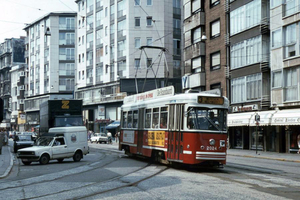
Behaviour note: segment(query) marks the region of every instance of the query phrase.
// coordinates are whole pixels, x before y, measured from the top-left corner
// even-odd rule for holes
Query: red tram
[[[121,133],[120,137],[119,150],[124,149],[126,154],[132,155],[140,155],[154,158],[158,161],[172,162],[176,162],[193,165],[206,163],[216,165],[226,164],[227,134],[227,114],[229,103],[227,98],[215,94],[201,93],[185,93],[175,95],[173,86],[162,88],[126,97],[123,105],[121,109]]]

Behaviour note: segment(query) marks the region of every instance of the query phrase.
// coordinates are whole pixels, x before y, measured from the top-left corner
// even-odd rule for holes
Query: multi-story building
[[[10,71],[11,81],[11,125],[13,126],[13,130],[23,131],[25,130],[25,126],[26,120],[25,122],[24,102],[25,96],[24,98],[25,86],[25,69],[27,69],[27,65],[25,64],[21,64],[19,65],[13,66]],[[23,43],[24,47],[24,51],[25,49],[25,43]]]
[[[270,109],[270,66],[269,62],[270,54],[270,47],[269,43],[270,39],[269,21],[270,17],[269,14],[270,6],[268,0],[260,0],[230,1],[225,1],[225,8],[228,14],[228,34],[230,50],[230,88],[231,112],[234,114],[229,114],[228,120],[230,143],[232,148],[257,149],[262,150],[275,151],[275,145],[276,141],[270,125],[268,121],[274,111],[260,112]],[[261,115],[261,123],[257,126],[254,119],[256,114]]]
[[[125,0],[112,0],[108,1],[100,0],[77,0],[78,10],[77,30],[78,34],[77,39],[77,47],[76,98],[83,99],[84,109],[84,116],[91,130],[97,132],[101,132],[105,130],[105,125],[113,120],[120,120],[120,106],[122,105],[124,96],[166,85],[168,79],[178,78],[179,86],[181,75],[181,57],[180,53],[181,41],[181,0],[175,0],[156,1],[152,0],[137,0],[133,1]]]
[[[184,90],[191,89],[200,91],[216,89],[220,89],[221,93],[226,96],[228,95],[228,80],[226,77],[226,72],[228,71],[226,37],[226,17],[223,2],[216,0],[203,1],[199,0],[183,0],[184,16],[183,24],[184,30],[184,65],[183,88]]]
[[[28,64],[28,68],[26,69],[25,100],[26,123],[27,123],[26,129],[31,129],[35,127],[39,124],[39,105],[44,101],[51,99],[72,99],[74,95],[74,89],[76,50],[75,46],[77,13],[75,12],[53,12],[46,15],[26,26],[24,30],[27,32],[26,45],[26,63]]]
[[[11,75],[10,70],[15,67],[19,65],[25,64],[24,54],[25,48],[24,42],[24,38],[10,38],[12,39],[7,39],[2,43],[0,45],[0,100],[1,110],[0,108],[1,128],[11,129],[11,123],[15,130],[16,119],[15,112],[13,117],[11,116],[13,111],[16,109],[15,104],[12,104],[11,81]]]
[[[298,151],[297,138],[299,134],[300,124],[300,95],[299,91],[300,85],[300,66],[300,43],[299,36],[300,20],[299,16],[300,8],[300,0],[288,0],[284,1],[276,0],[271,0],[270,11],[271,48],[271,101],[272,107],[277,108],[271,120],[271,124],[274,128],[274,132],[276,133],[276,137],[280,140],[277,145],[279,147],[278,151],[283,152],[294,152]]]

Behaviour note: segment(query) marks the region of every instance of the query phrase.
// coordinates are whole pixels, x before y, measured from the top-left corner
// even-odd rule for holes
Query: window
[[[135,59],[135,68],[140,68],[140,59]]]
[[[84,53],[82,53],[82,61],[83,63],[85,59],[84,58]]]
[[[232,79],[231,86],[232,92],[231,97],[232,103],[237,103],[249,101],[257,100],[261,98],[261,87],[262,89],[261,80],[261,75],[262,74],[258,73],[252,75],[240,77]]]
[[[122,127],[125,128],[127,127],[127,112],[123,112],[123,114],[122,119],[123,119],[122,123]]]
[[[211,28],[211,38],[215,38],[220,36],[220,20],[215,20],[217,21],[212,22],[210,26]]]
[[[138,128],[138,111],[136,110],[134,111],[133,112],[133,128]]]
[[[82,80],[84,80],[85,79],[84,70],[82,70]]]
[[[147,63],[147,68],[153,67],[152,66],[152,58],[147,58],[147,62],[146,65]]]
[[[231,47],[231,52],[230,56],[231,60],[231,69],[234,69],[242,67],[246,65],[257,63],[261,61],[262,41],[261,36],[256,36],[256,37],[245,40],[232,46]]]
[[[150,6],[152,5],[152,0],[147,0],[147,5]]]
[[[81,55],[79,54],[78,58],[78,62],[81,63]]]
[[[134,0],[134,5],[137,5],[135,6],[140,5],[140,0]]]
[[[296,24],[294,24],[287,26],[285,29],[285,57],[291,57],[296,55]]]
[[[213,7],[219,4],[220,2],[220,0],[210,0],[210,7]]]
[[[297,76],[297,68],[288,68],[290,69],[286,69],[284,75],[285,75],[284,86],[284,93],[285,101],[288,101],[297,100],[298,95],[297,88],[297,81],[298,83]]]
[[[159,108],[154,108],[153,111],[152,128],[158,128],[159,126]]]
[[[197,73],[198,72],[202,72],[202,58],[200,57],[196,57],[198,58],[193,58],[192,61],[192,69],[195,70],[193,71]]]
[[[164,128],[163,129],[167,128],[167,121],[168,111],[168,107],[163,107],[161,108],[160,119],[160,128]]]
[[[135,38],[135,48],[140,48],[141,44],[141,39],[139,38]]]
[[[193,44],[194,44],[201,41],[201,27],[198,27],[192,30],[192,40]]]
[[[193,13],[197,12],[201,10],[201,0],[193,0],[192,3],[192,13]]]
[[[286,0],[285,11],[285,16],[291,15],[292,14],[296,12],[297,11],[298,11],[297,5],[295,4],[297,4],[296,0]]]
[[[105,17],[109,16],[108,15],[108,8],[106,6],[105,11]]]
[[[282,85],[282,75],[281,71],[275,71],[277,72],[273,72],[272,75],[272,87],[275,88],[280,88]]]
[[[147,46],[152,46],[152,41],[153,43],[152,39],[153,38],[147,38]]]
[[[136,17],[135,20],[135,27],[140,27],[140,17]]]
[[[278,6],[282,4],[282,0],[271,0],[271,8],[277,7]]]
[[[108,32],[108,27],[106,25],[105,30],[105,36],[107,36]]]
[[[151,109],[146,109],[145,118],[145,128],[150,128],[151,126]]]
[[[108,45],[106,45],[105,48],[105,53],[107,56],[108,52]]]
[[[220,69],[220,52],[216,52],[216,53],[211,54],[211,71],[215,70]]]
[[[152,17],[148,17],[146,18],[147,24],[147,26],[152,26]]]
[[[127,124],[127,128],[133,128],[133,112],[131,111],[128,112]]]
[[[281,29],[279,29],[272,32],[272,48],[276,48],[281,47]]]
[[[232,35],[240,32],[257,25],[261,22],[261,0],[253,0],[247,4],[236,9],[230,12],[230,34]]]
[[[221,83],[214,83],[216,84],[211,84],[210,86],[210,90],[219,89],[221,89]]]

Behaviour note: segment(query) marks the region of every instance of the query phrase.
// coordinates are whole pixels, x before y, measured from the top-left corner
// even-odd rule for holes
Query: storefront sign
[[[109,119],[97,119],[96,117],[95,122],[96,123],[109,123],[112,121]]]
[[[105,116],[105,106],[102,106],[98,105],[98,116]]]
[[[258,104],[253,104],[253,105],[237,106],[232,106],[232,112],[240,112],[251,111],[258,110]]]
[[[123,142],[132,143],[134,143],[134,131],[124,130],[123,133]]]

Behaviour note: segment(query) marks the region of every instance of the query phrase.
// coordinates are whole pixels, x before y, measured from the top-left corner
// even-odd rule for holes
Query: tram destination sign
[[[223,105],[224,103],[224,98],[222,97],[212,97],[202,96],[198,96],[198,103],[205,104],[210,104]]]

